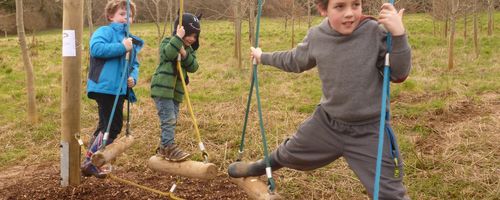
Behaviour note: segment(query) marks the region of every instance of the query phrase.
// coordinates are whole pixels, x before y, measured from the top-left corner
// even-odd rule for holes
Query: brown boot
[[[160,147],[157,152],[158,155],[165,158],[165,159],[170,161],[177,162],[183,161],[187,159],[191,156],[190,154],[183,151],[175,144],[172,144],[165,147]]]

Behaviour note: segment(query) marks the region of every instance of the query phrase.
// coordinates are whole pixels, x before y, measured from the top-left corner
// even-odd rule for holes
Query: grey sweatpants
[[[355,173],[358,177],[370,196],[373,196],[378,141],[379,121],[372,122],[360,125],[351,125],[331,119],[321,106],[318,106],[312,116],[305,121],[294,135],[283,142],[272,154],[273,159],[282,166],[303,171],[316,169],[327,165],[342,156],[345,158],[349,166]],[[379,199],[406,199],[405,195],[406,191],[402,183],[403,171],[402,159],[399,158],[398,167],[400,171],[399,177],[395,177],[396,166],[392,154],[390,141],[386,132],[384,140],[384,144],[380,183]],[[397,145],[394,142],[393,147],[399,152]]]

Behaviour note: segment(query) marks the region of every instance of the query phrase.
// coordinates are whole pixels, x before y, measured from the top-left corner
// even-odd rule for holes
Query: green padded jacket
[[[177,71],[177,56],[183,44],[183,42],[179,36],[173,36],[172,37],[168,37],[163,40],[160,46],[160,62],[151,79],[151,97],[157,97],[169,99],[172,99],[178,102],[182,102],[184,95],[184,88],[183,90],[181,79]],[[196,52],[190,47],[186,47],[187,57],[181,60],[181,69],[185,79],[187,76],[187,72],[193,73],[197,71],[199,66],[196,57]]]

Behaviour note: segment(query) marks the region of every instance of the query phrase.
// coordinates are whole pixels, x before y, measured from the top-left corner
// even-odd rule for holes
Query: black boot
[[[228,169],[228,173],[230,177],[237,178],[255,176],[260,176],[266,174],[265,167],[266,169],[266,164],[264,160],[262,159],[255,162],[235,162],[229,165]],[[279,169],[283,167],[273,159],[273,156],[269,156],[271,168],[274,171]]]

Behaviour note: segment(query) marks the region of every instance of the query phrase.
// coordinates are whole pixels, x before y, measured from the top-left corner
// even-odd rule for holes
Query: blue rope
[[[385,126],[386,122],[386,118],[388,115],[387,106],[387,102],[389,94],[389,87],[390,67],[390,63],[386,62],[384,69],[383,88],[382,92],[381,111],[380,121],[379,128],[378,149],[377,151],[376,170],[373,199],[378,200],[379,198],[381,167],[384,140]],[[387,54],[390,54],[392,50],[392,37],[390,31],[387,34],[386,46],[387,44]],[[394,5],[394,0],[389,0],[390,3]]]
[[[129,136],[130,134],[130,103],[131,87],[130,89],[127,85],[127,90],[126,94],[127,98],[127,115],[126,132],[126,136]],[[126,34],[126,38],[129,38],[130,34],[130,2],[131,1],[127,0],[127,19]],[[132,47],[132,51],[128,54],[129,56],[130,57],[126,58],[125,57],[127,65],[126,67],[127,75],[130,76],[130,71],[131,59],[130,59],[133,54],[134,49]],[[126,78],[127,80],[129,79],[127,78]],[[127,61],[128,58],[128,63]]]
[[[124,62],[126,58],[125,59],[126,56],[124,55],[121,61],[122,66],[126,66],[124,67],[127,69],[123,70],[121,81],[122,80],[116,93],[114,102],[112,110],[107,126],[104,136],[102,145],[101,145],[100,149],[104,149],[107,144],[107,142],[109,135],[110,128],[113,120],[121,90],[123,86],[123,83],[126,82],[126,76],[128,72],[128,68]],[[130,0],[127,0],[127,6],[126,33],[126,38],[130,37],[129,36],[129,30],[130,22],[129,24],[130,12]]]

